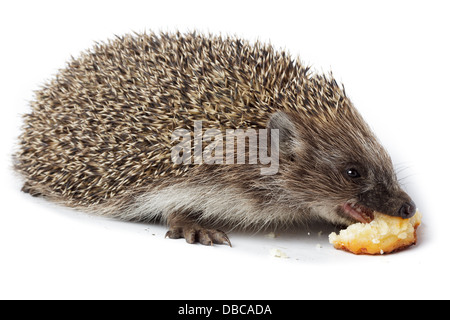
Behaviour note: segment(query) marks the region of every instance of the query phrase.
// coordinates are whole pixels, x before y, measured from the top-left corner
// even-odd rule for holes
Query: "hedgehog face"
[[[280,130],[280,175],[283,182],[285,191],[291,200],[310,204],[309,212],[334,223],[344,224],[348,225],[357,222],[370,222],[373,218],[373,212],[377,211],[388,215],[409,218],[415,214],[416,208],[414,203],[411,199],[401,188],[397,180],[390,157],[381,145],[366,126],[359,127],[349,127],[345,124],[351,124],[351,118],[332,123],[319,123],[316,118],[313,125],[297,120],[295,116],[280,111],[271,118],[269,125]]]
[[[342,166],[340,174],[342,177],[342,187],[350,198],[336,208],[336,213],[344,218],[350,218],[352,220],[365,223],[373,220],[373,212],[376,211],[393,216],[398,216],[404,218],[410,218],[415,214],[416,210],[415,204],[407,194],[401,188],[394,173],[389,157],[385,153],[384,167],[377,167],[376,161],[361,162],[357,164],[351,163]],[[384,152],[379,150],[380,154]]]

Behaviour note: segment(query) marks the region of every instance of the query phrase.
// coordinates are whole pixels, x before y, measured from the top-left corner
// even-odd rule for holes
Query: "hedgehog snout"
[[[378,185],[378,186],[359,195],[359,203],[373,210],[392,216],[400,217],[404,219],[412,218],[416,211],[416,206],[408,194],[399,187],[393,190],[383,185]]]
[[[404,219],[407,219],[413,217],[416,212],[416,207],[415,203],[411,200],[410,201],[403,203],[398,211],[398,216],[399,216]]]

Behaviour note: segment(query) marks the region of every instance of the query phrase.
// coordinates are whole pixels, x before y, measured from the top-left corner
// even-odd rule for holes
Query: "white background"
[[[1,133],[0,194],[2,206],[0,213],[0,298],[64,298],[216,299],[379,298],[449,298],[450,271],[449,153],[450,63],[450,7],[447,1],[291,1],[112,1],[9,1],[2,4],[0,16],[0,77]],[[285,48],[321,73],[332,71],[390,153],[405,187],[423,213],[423,225],[419,230],[419,245],[400,253],[378,257],[358,256],[335,250],[327,242],[327,234],[333,229],[328,226],[311,226],[305,229],[282,233],[275,240],[259,234],[236,232],[229,234],[234,247],[189,245],[182,240],[164,239],[165,226],[119,222],[92,216],[53,205],[20,192],[21,182],[11,172],[11,157],[21,124],[21,114],[28,112],[28,102],[33,99],[33,91],[56,73],[69,58],[103,40],[132,31],[157,30],[172,31],[178,29],[237,35],[252,40],[271,41],[277,48]],[[288,254],[288,259],[274,258],[269,253],[274,247]]]

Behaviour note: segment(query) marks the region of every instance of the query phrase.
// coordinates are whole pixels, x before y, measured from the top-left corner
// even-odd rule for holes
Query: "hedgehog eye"
[[[346,169],[346,172],[347,176],[353,179],[361,177],[360,173],[354,168],[348,168],[350,169]]]

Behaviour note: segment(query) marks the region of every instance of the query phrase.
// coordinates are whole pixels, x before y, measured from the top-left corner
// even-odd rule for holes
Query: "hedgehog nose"
[[[412,201],[408,202],[405,202],[400,208],[398,212],[400,217],[404,219],[406,219],[410,218],[415,215],[416,210],[416,206],[414,202]]]

